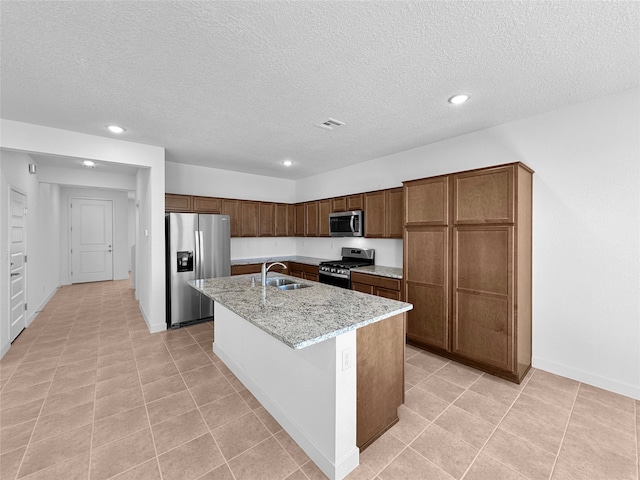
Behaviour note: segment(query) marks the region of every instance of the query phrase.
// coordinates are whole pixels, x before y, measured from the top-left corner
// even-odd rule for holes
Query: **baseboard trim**
[[[640,385],[635,385],[615,380],[583,370],[538,357],[533,357],[532,364],[534,368],[542,370],[568,378],[593,386],[636,399],[640,401]]]
[[[54,287],[50,293],[41,303],[36,310],[31,313],[28,318],[26,324],[27,329],[32,323],[40,312],[45,308],[48,303],[57,292],[59,287]]]
[[[147,325],[148,328],[150,333],[156,333],[167,330],[166,323],[160,324],[152,324],[149,320],[147,315],[142,305],[139,301],[138,305],[144,320]]]

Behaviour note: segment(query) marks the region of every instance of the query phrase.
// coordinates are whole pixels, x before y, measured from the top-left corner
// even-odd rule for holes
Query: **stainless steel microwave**
[[[353,211],[336,213],[329,214],[329,232],[331,237],[360,237],[364,236],[364,213],[361,209],[357,211]]]

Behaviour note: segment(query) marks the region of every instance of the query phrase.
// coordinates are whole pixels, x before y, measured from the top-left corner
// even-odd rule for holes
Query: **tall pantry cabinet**
[[[405,221],[404,240],[404,278],[405,300],[415,305],[408,315],[407,342],[519,383],[529,369],[531,361],[531,304],[532,170],[522,163],[505,165],[404,182]]]

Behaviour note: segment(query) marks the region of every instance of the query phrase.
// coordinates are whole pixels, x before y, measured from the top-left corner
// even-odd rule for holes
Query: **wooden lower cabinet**
[[[252,264],[247,264],[231,265],[231,275],[261,274],[262,263],[254,263]],[[278,265],[276,265],[270,268],[269,272],[273,272],[288,273],[284,268]],[[256,276],[256,281],[260,281],[260,278]],[[287,266],[288,262],[281,262]]]
[[[408,312],[407,331],[407,340],[425,346],[430,346],[445,350],[449,349],[449,237],[448,227],[437,227],[424,226],[420,227],[407,227],[405,234],[404,249],[406,258],[403,273],[405,281],[405,301],[414,304],[414,309]]]
[[[357,413],[356,444],[362,452],[386,431],[398,422],[398,409],[404,402],[404,353],[405,313],[356,329],[357,369]]]
[[[358,272],[352,272],[351,277],[351,289],[357,291],[395,300],[402,300],[401,287],[401,280],[393,278],[376,275],[366,274]]]
[[[319,277],[319,268],[318,266],[299,263],[297,262],[289,262],[289,271],[286,273],[292,276],[305,279],[312,281],[318,281]]]

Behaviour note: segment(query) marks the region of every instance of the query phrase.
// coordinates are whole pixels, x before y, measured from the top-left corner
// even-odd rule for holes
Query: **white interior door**
[[[26,326],[26,270],[25,266],[26,260],[26,195],[11,189],[10,192],[10,270],[10,326],[9,333],[11,343]]]
[[[104,200],[80,198],[70,198],[71,240],[71,283],[77,283],[113,280],[113,205],[111,200]]]

